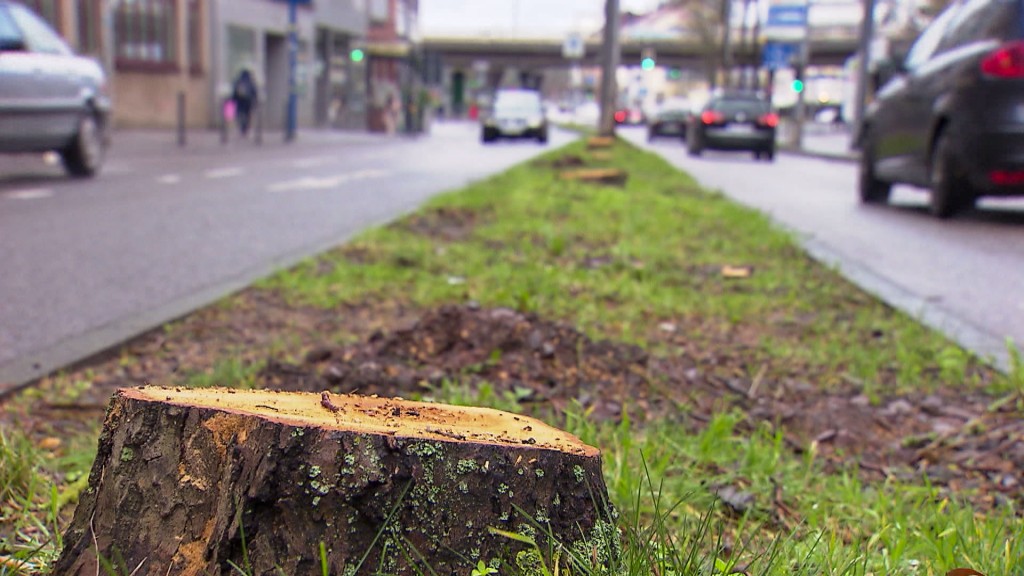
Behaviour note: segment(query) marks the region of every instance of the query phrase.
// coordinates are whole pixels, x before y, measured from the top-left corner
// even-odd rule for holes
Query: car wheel
[[[941,219],[946,219],[961,211],[970,207],[974,204],[974,196],[968,184],[959,172],[957,164],[951,146],[952,139],[945,130],[937,139],[932,154],[930,177],[931,198],[929,207],[932,214]]]
[[[862,142],[859,170],[859,194],[861,202],[867,204],[882,204],[888,202],[891,191],[891,183],[879,180],[875,172],[875,156],[874,141],[870,133],[865,132]]]
[[[67,172],[74,177],[92,177],[98,173],[103,162],[106,148],[102,130],[95,114],[90,112],[81,117],[76,133],[70,144],[60,151],[63,164]]]
[[[537,137],[537,142],[540,144],[544,145],[548,143],[548,136],[546,132]]]
[[[763,158],[768,162],[773,162],[775,158],[775,153],[774,149],[770,149],[763,152]]]

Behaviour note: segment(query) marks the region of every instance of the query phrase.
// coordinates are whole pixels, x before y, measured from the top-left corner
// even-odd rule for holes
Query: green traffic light
[[[797,79],[792,82],[792,88],[794,92],[799,93],[804,90],[804,81]]]
[[[364,58],[364,52],[360,49],[353,49],[350,54],[350,59],[354,62],[361,62]]]
[[[649,71],[655,69],[655,62],[653,58],[647,57],[642,60],[641,64],[642,70]]]

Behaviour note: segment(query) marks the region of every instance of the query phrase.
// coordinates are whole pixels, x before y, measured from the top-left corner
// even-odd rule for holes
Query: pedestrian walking
[[[247,137],[250,125],[252,111],[256,107],[258,94],[256,83],[251,71],[247,67],[240,72],[233,85],[232,94],[232,99],[235,103],[235,114],[240,132],[243,137]]]

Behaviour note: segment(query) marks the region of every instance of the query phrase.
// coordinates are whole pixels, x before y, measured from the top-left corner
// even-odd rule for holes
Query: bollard
[[[177,95],[177,115],[178,143],[179,147],[184,147],[186,144],[186,122],[185,118],[186,114],[186,97],[184,92],[179,92]]]
[[[220,110],[220,140],[222,144],[227,144],[228,140],[228,120],[225,113],[227,102],[227,98],[221,103]]]
[[[254,104],[253,116],[254,114],[253,123],[254,121],[255,143],[258,145],[262,145],[263,141],[263,114],[262,109],[257,100]]]

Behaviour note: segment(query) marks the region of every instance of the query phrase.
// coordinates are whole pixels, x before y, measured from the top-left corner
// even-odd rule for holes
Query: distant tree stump
[[[537,420],[495,410],[366,397],[283,392],[145,387],[119,390],[110,403],[86,492],[81,499],[53,573],[64,575],[96,574],[98,556],[119,567],[119,574],[175,575],[236,574],[230,562],[255,575],[284,574],[291,576],[321,573],[321,553],[329,574],[398,573],[468,574],[478,560],[514,563],[525,548],[521,542],[488,531],[488,527],[533,535],[546,551],[548,532],[563,546],[604,550],[616,538],[598,450]]]
[[[616,168],[584,168],[580,169],[563,171],[560,175],[561,179],[601,184],[605,185],[624,186],[628,178],[628,173],[624,170]]]
[[[612,147],[615,138],[607,136],[592,136],[587,141],[587,149],[591,150],[598,149],[606,149]]]

